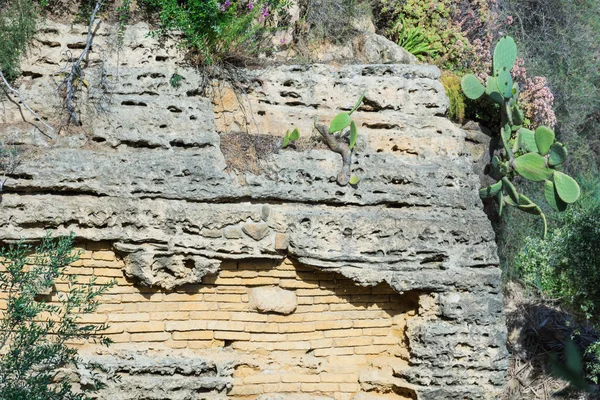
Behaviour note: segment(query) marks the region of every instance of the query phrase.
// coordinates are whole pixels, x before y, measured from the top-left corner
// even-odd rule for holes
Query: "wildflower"
[[[268,8],[266,5],[263,9],[262,15],[260,16],[259,21],[260,22],[262,23],[265,19],[269,15]]]
[[[252,2],[249,2],[248,7],[249,10],[252,10],[254,6]]]
[[[226,0],[221,7],[221,11],[224,12],[226,11],[229,6],[231,6],[231,2],[230,0]]]

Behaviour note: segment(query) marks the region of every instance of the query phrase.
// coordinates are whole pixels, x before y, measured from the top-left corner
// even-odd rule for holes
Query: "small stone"
[[[297,307],[297,298],[295,292],[282,289],[278,287],[265,286],[251,289],[249,297],[249,308],[259,312],[266,313],[270,312],[287,315],[293,313]]]
[[[223,235],[223,231],[219,229],[202,229],[201,234],[203,236],[209,238],[221,238]]]
[[[230,227],[226,227],[223,231],[224,235],[227,239],[238,239],[242,237],[243,235],[242,231],[239,227],[231,226]]]
[[[262,209],[261,210],[261,219],[266,222],[267,221],[270,214],[270,206],[268,205],[263,205]]]
[[[259,241],[268,235],[269,231],[269,226],[265,223],[246,223],[242,228],[243,232],[254,239],[254,240]]]
[[[275,236],[275,241],[274,246],[276,250],[287,250],[289,246],[289,235],[287,234],[277,233]]]

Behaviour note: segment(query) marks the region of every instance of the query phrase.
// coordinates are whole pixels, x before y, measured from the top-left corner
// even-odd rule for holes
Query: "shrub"
[[[274,14],[282,14],[289,5],[289,0],[252,0],[246,1],[226,0],[221,3],[216,0],[191,0],[184,2],[176,0],[142,0],[148,7],[157,13],[160,21],[159,32],[166,32],[176,30],[183,32],[184,37],[183,46],[198,53],[200,64],[210,64],[221,59],[229,53],[239,51],[248,54],[254,54],[260,47],[263,36],[271,31],[267,22],[273,21]]]
[[[84,393],[74,393],[66,375],[58,373],[58,369],[78,362],[77,351],[68,345],[71,341],[92,339],[106,345],[110,340],[98,335],[107,326],[81,323],[78,315],[93,312],[98,306],[97,297],[106,291],[111,285],[97,287],[94,280],[86,284],[80,284],[75,275],[65,275],[65,268],[79,257],[73,253],[73,237],[65,237],[54,240],[47,235],[38,246],[32,247],[22,242],[0,249],[0,291],[6,294],[0,325],[0,398],[6,400],[36,399],[40,400],[89,399]],[[49,296],[57,282],[68,289],[53,296]]]
[[[597,323],[600,309],[600,255],[597,251],[600,247],[600,190],[597,178],[580,177],[583,189],[581,202],[556,220],[559,227],[552,231],[546,241],[533,237],[526,237],[522,248],[515,258],[515,265],[525,283],[535,288],[546,297],[558,300],[576,313]]]
[[[38,17],[39,9],[38,3],[34,0],[13,0],[9,1],[0,1],[0,68],[5,77],[10,81],[14,80],[19,74],[20,59],[22,55],[26,50],[27,43],[31,40],[36,29],[36,18]]]
[[[420,28],[433,51],[428,55],[427,60],[439,66],[454,72],[480,72],[486,74],[491,65],[491,59],[490,50],[493,42],[498,35],[498,22],[494,13],[495,1],[477,0],[463,0],[459,1],[443,0],[380,0],[374,1],[373,6],[377,24],[390,39],[398,42],[405,31]]]
[[[461,80],[459,76],[447,71],[442,71],[441,81],[445,89],[450,102],[450,105],[448,111],[448,117],[460,123],[462,123],[465,117],[465,101],[460,84]]]

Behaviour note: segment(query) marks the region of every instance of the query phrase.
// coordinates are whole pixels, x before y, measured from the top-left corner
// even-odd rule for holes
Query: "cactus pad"
[[[554,171],[554,184],[556,191],[561,199],[566,203],[571,204],[578,200],[580,196],[580,188],[578,184],[574,179],[567,175],[559,171]]]
[[[512,99],[512,92],[513,80],[510,74],[510,70],[503,70],[498,72],[497,79],[497,84],[500,92],[505,99]]]
[[[499,181],[494,184],[485,188],[480,189],[479,193],[481,198],[490,198],[496,196],[498,192],[502,190],[503,185],[502,181]]]
[[[518,157],[514,161],[514,167],[518,174],[527,179],[534,182],[540,182],[551,178],[554,171],[547,167],[545,158],[536,153],[528,153]]]
[[[357,138],[358,133],[356,123],[353,121],[351,121],[350,126],[350,130],[349,147],[351,150],[355,146]]]
[[[544,126],[541,126],[536,129],[535,134],[535,140],[538,150],[541,155],[546,155],[550,149],[555,140],[555,136],[554,132],[550,129]]]
[[[494,74],[498,74],[501,70],[510,71],[515,63],[517,55],[517,47],[512,37],[506,36],[500,39],[496,45],[494,50],[493,61]]]
[[[567,203],[563,201],[555,190],[555,186],[552,181],[547,180],[545,183],[544,192],[545,198],[548,203],[554,210],[559,211],[565,211],[567,207]]]
[[[479,98],[484,94],[486,89],[480,81],[476,76],[471,74],[467,74],[462,78],[461,82],[461,86],[464,93],[469,99],[475,100]]]
[[[345,112],[341,112],[343,113],[340,113],[331,121],[329,129],[329,133],[333,133],[336,132],[341,131],[350,125],[351,119],[349,114]]]
[[[548,162],[551,167],[554,167],[562,164],[566,161],[567,157],[567,151],[565,147],[559,143],[554,143],[550,148]]]

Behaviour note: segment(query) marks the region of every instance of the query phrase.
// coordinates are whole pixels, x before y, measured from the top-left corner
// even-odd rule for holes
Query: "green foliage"
[[[287,147],[290,143],[299,139],[300,137],[300,133],[297,127],[290,132],[289,129],[284,136],[282,143],[281,148],[283,148]]]
[[[600,309],[600,256],[598,252],[600,245],[600,196],[595,192],[592,196],[588,193],[583,195],[582,203],[562,215],[559,221],[562,225],[551,232],[545,241],[535,237],[527,237],[521,250],[515,257],[515,265],[525,283],[535,288],[546,297],[558,300],[573,311],[597,323]],[[592,188],[596,192],[599,188]]]
[[[179,88],[180,84],[180,83],[184,78],[184,77],[176,72],[175,72],[171,75],[170,80],[170,85],[174,88]]]
[[[39,5],[37,1],[33,0],[12,0],[5,3],[0,1],[0,68],[5,77],[10,81],[14,80],[20,73],[20,58],[26,51],[28,42],[31,40],[36,30],[36,20],[39,15]]]
[[[419,26],[410,28],[404,23],[398,39],[398,44],[410,53],[423,60],[425,55],[434,55],[439,52],[439,49],[431,47],[433,46],[429,39],[425,34],[423,29]]]
[[[475,0],[458,2],[449,0],[376,0],[371,2],[377,27],[389,38],[405,48],[412,53],[451,72],[485,71],[489,63],[489,57],[486,53],[495,30],[490,22],[493,17],[486,1]]]
[[[79,315],[92,312],[98,307],[98,297],[112,285],[96,286],[94,280],[87,284],[79,284],[76,275],[65,275],[65,268],[79,257],[73,253],[73,236],[53,240],[48,234],[36,248],[22,242],[0,249],[0,291],[6,294],[6,307],[0,322],[0,398],[8,400],[37,399],[41,400],[90,399],[83,393],[74,393],[66,375],[57,373],[59,368],[79,362],[76,349],[67,346],[69,341],[93,339],[105,345],[109,345],[109,340],[99,335],[108,326],[93,324],[82,324],[79,320]],[[52,304],[48,301],[57,281],[69,289],[52,297]]]
[[[555,134],[550,128],[539,126],[534,133],[522,126],[524,122],[523,113],[518,102],[519,90],[518,85],[513,82],[510,71],[517,58],[517,47],[512,37],[502,37],[494,49],[493,76],[488,77],[484,92],[480,89],[484,87],[475,75],[468,74],[463,77],[461,85],[466,96],[474,101],[485,95],[500,106],[502,127],[500,131],[503,147],[500,157],[496,156],[491,165],[492,174],[502,182],[502,188],[498,189],[497,185],[480,190],[481,198],[494,197],[499,204],[500,215],[504,205],[509,205],[527,213],[541,216],[544,223],[544,238],[547,231],[547,223],[545,215],[540,207],[526,196],[517,193],[511,181],[517,174],[532,182],[545,182],[544,193],[546,200],[555,211],[562,211],[566,208],[565,204],[572,204],[580,197],[580,190],[576,180],[555,169],[566,160],[567,152],[565,146],[555,140]],[[504,196],[506,190],[510,196]]]
[[[462,123],[465,117],[465,111],[466,107],[464,94],[461,89],[461,79],[456,75],[452,73],[444,71],[442,72],[441,81],[444,86],[445,90],[450,102],[450,105],[448,111],[448,117],[461,123]],[[479,85],[481,85],[478,81]]]
[[[184,36],[183,46],[197,53],[199,64],[210,64],[221,59],[232,52],[240,52],[246,54],[253,54],[258,50],[265,35],[271,31],[266,22],[276,14],[284,13],[289,4],[289,0],[265,0],[245,1],[227,0],[223,1],[211,0],[191,0],[184,2],[176,0],[143,0],[150,10],[156,13],[160,22],[160,30],[152,33],[155,35],[175,30],[183,32]]]

